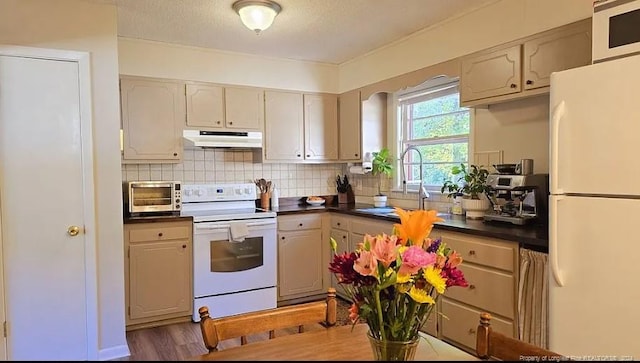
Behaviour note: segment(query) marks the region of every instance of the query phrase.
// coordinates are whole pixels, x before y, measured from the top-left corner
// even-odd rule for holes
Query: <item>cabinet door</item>
[[[188,240],[173,240],[169,241],[133,244],[129,248],[129,319],[145,318],[162,315],[182,313],[189,315],[192,307],[191,280],[191,245]]]
[[[121,104],[124,144],[123,160],[139,160],[177,162],[181,159],[183,147],[182,142],[182,128],[185,112],[184,84],[170,81],[133,79],[122,78],[121,83]]]
[[[361,152],[361,103],[359,91],[350,91],[339,96],[339,159],[342,161],[359,161],[362,159]]]
[[[337,97],[334,95],[316,95],[306,94],[303,96],[304,102],[304,112],[305,156],[305,160],[337,160],[338,156],[338,130]]]
[[[467,57],[462,60],[462,67],[460,80],[461,94],[461,102],[509,94],[516,93],[521,91],[521,62],[520,45],[516,45],[510,47]]]
[[[349,249],[349,232],[344,230],[336,229],[331,229],[330,235],[337,243],[336,254],[341,254],[344,252],[351,252]],[[334,287],[339,295],[345,298],[349,298],[345,290],[343,285],[338,283],[334,273],[331,273],[331,286]],[[330,257],[329,262],[333,261],[334,252],[330,250]]]
[[[194,127],[219,128],[224,127],[224,91],[223,87],[212,85],[186,84],[186,113],[187,111],[186,122],[187,126]]]
[[[323,277],[326,267],[322,263],[323,259],[322,256],[326,251],[325,244],[322,243],[321,236],[322,234],[320,229],[314,229],[291,232],[279,232],[278,239],[278,286],[279,296],[281,299],[301,297],[310,295],[323,293]]]
[[[303,128],[303,98],[301,93],[274,91],[265,91],[265,159],[270,160],[287,160],[292,161],[303,160],[303,141],[304,137]]]
[[[559,71],[591,64],[591,31],[590,22],[587,21],[568,28],[562,28],[558,31],[531,40],[524,43],[523,58],[523,69],[524,89],[533,89],[548,86],[550,85],[550,76],[552,72]]]
[[[252,130],[262,130],[264,117],[264,107],[263,90],[256,88],[225,87],[226,128]]]

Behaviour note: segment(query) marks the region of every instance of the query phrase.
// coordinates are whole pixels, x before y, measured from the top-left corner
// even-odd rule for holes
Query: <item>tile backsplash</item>
[[[166,181],[175,180],[188,184],[207,183],[248,183],[260,178],[272,181],[279,191],[280,197],[288,197],[336,194],[335,178],[337,174],[343,174],[347,164],[342,163],[322,164],[264,163],[253,163],[253,152],[224,149],[185,148],[182,163],[154,164],[122,164],[122,181],[162,180]]]
[[[253,161],[253,152],[224,149],[185,148],[182,162],[161,164],[122,164],[122,181],[162,180],[167,181],[177,180],[186,184],[209,183],[251,183],[256,179],[262,178],[272,181],[278,189],[280,197],[299,197],[315,195],[332,195],[337,193],[335,179],[337,174],[345,174],[348,169],[346,163],[310,164],[278,163],[258,163]],[[377,184],[378,178],[370,174],[362,175],[348,174],[351,185],[358,200],[367,203],[373,203],[370,198],[377,193]],[[383,183],[382,189],[389,197],[389,205],[412,209],[417,207],[417,195],[413,193],[404,194],[400,192],[389,190],[389,180]],[[426,208],[441,211],[448,211],[452,201],[437,192],[433,192],[426,203]]]

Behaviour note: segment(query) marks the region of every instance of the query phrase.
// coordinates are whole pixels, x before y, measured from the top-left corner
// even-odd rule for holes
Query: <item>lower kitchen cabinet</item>
[[[447,290],[440,300],[439,305],[441,314],[438,318],[439,338],[455,345],[470,352],[475,351],[476,337],[476,330],[479,323],[480,312],[489,312],[492,316],[492,328],[509,337],[517,337],[517,303],[519,247],[517,243],[496,239],[434,229],[431,233],[431,238],[441,237],[443,242],[449,247],[458,252],[463,259],[463,263],[458,267],[464,274],[469,287],[453,287]]]
[[[278,216],[278,301],[309,298],[315,295],[325,294],[324,281],[328,267],[326,263],[326,251],[330,249],[323,236],[322,219],[322,213]]]
[[[125,281],[126,325],[128,330],[190,320],[193,311],[192,264],[192,221],[173,221],[171,222],[145,223],[128,223],[124,225],[125,267]]]

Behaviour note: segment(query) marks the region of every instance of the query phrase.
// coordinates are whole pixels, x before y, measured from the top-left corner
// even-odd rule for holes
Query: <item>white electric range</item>
[[[220,317],[273,308],[277,306],[277,250],[276,237],[277,229],[275,212],[256,208],[257,191],[253,183],[240,183],[238,184],[183,184],[181,216],[193,216],[193,251],[194,301],[193,322],[199,321],[198,308],[207,305],[212,317]]]

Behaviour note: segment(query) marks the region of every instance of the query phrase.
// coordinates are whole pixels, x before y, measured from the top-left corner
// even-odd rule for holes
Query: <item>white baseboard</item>
[[[116,359],[125,357],[130,356],[130,351],[127,344],[100,350],[98,354],[98,360],[103,361]]]

